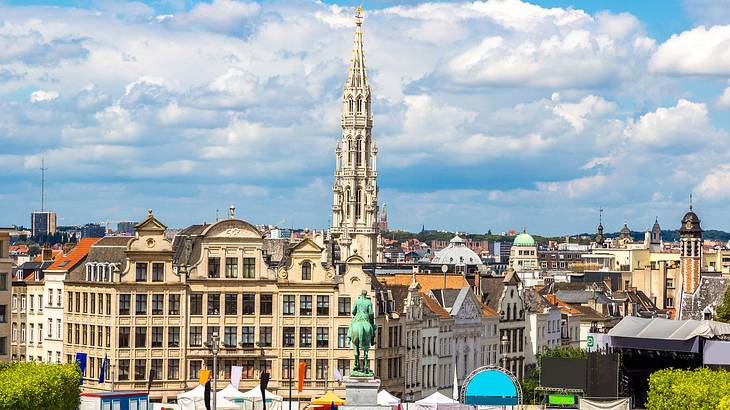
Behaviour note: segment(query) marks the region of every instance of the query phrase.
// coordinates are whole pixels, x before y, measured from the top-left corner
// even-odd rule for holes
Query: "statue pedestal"
[[[344,378],[344,383],[346,387],[346,405],[338,407],[342,410],[392,410],[391,406],[382,406],[377,404],[377,396],[381,381],[372,376],[368,377],[354,377],[350,376]]]

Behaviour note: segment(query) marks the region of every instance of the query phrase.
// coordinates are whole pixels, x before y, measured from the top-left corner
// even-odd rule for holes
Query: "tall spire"
[[[693,211],[693,197],[692,193],[690,193],[689,198],[689,211]]]
[[[365,62],[363,46],[362,21],[363,23],[362,6],[358,6],[355,18],[356,28],[349,73],[346,85],[346,87],[360,88],[364,88],[368,87],[367,74],[365,66]]]

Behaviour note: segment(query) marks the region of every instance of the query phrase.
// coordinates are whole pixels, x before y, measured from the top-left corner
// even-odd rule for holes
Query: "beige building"
[[[10,234],[8,230],[0,229],[0,362],[6,362],[10,360],[11,356],[11,318],[12,280],[11,276],[12,262],[9,253]]]
[[[523,271],[527,271],[540,269],[536,244],[532,236],[525,232],[523,232],[515,237],[513,244],[510,250],[510,255],[509,264],[512,269],[519,272]]]

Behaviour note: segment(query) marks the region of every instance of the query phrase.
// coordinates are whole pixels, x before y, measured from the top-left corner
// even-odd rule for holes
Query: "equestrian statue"
[[[348,333],[355,351],[355,363],[351,375],[357,377],[368,377],[373,376],[373,372],[368,366],[368,352],[373,343],[373,338],[375,330],[373,305],[371,301],[367,296],[367,291],[363,290],[361,294],[352,307],[352,319],[349,328]],[[363,353],[363,359],[361,363],[360,359],[360,353],[361,349]]]

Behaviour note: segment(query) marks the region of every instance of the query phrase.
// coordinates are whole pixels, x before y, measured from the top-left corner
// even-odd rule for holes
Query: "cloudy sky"
[[[730,1],[722,0],[589,1],[570,0],[419,3],[406,0],[365,2],[365,51],[374,95],[374,135],[379,145],[380,201],[387,204],[391,226],[407,229],[433,228],[479,232],[526,228],[533,233],[554,234],[593,231],[602,206],[607,230],[617,230],[625,219],[634,230],[647,229],[657,215],[664,228],[676,228],[692,192],[705,228],[730,229],[727,203],[730,196]],[[279,1],[260,3],[224,0],[201,2],[166,0],[139,2],[67,0],[37,2],[0,0],[0,225],[28,224],[31,210],[40,208],[40,170],[42,157],[47,167],[46,205],[58,212],[59,224],[141,219],[149,207],[171,228],[209,221],[235,203],[237,215],[252,222],[322,228],[329,225],[335,145],[339,137],[340,98],[353,38],[355,2]]]

